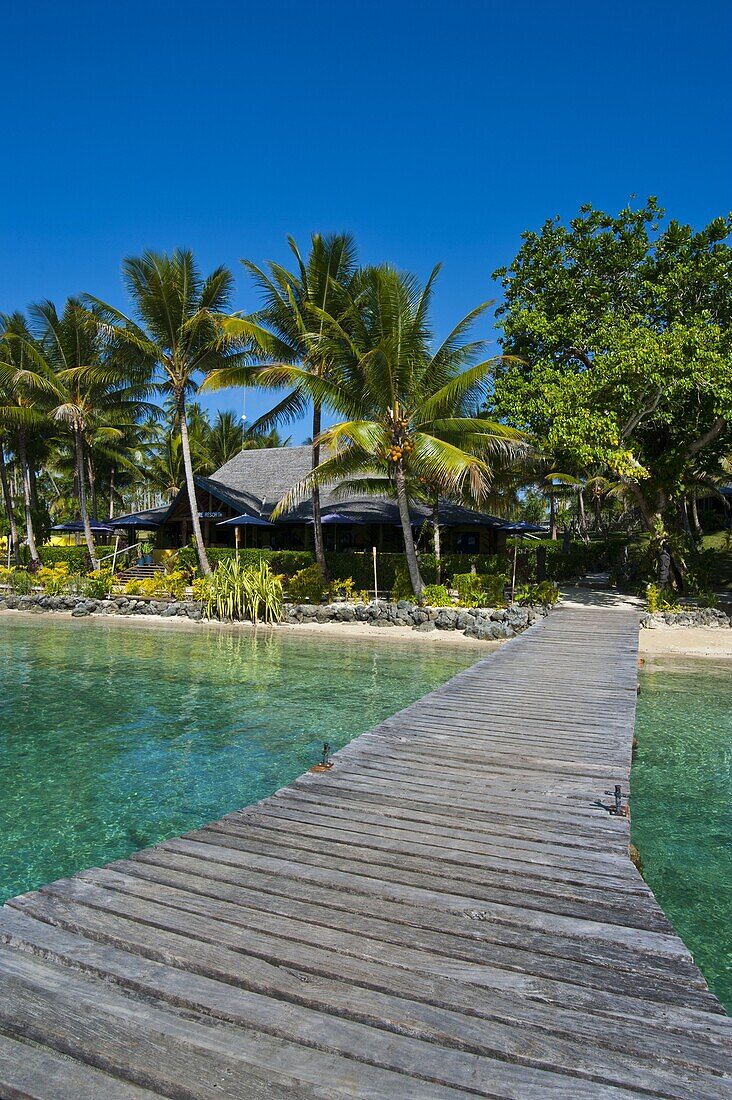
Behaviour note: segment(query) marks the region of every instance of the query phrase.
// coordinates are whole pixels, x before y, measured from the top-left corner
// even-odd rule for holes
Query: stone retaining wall
[[[641,616],[640,624],[642,628],[653,629],[666,626],[685,627],[728,628],[732,627],[732,619],[724,612],[715,608],[703,608],[685,607],[677,612],[659,612],[651,613],[647,612]]]
[[[482,640],[496,640],[508,638],[525,629],[546,615],[549,609],[544,606],[523,607],[515,604],[499,609],[484,608],[476,609],[419,607],[407,601],[391,602],[378,600],[367,604],[283,605],[283,621],[290,624],[362,622],[377,628],[408,627],[423,633],[439,630],[461,631],[467,636]],[[10,609],[36,614],[48,612],[71,612],[73,617],[84,617],[94,614],[105,616],[152,615],[185,618],[199,622],[203,617],[202,604],[191,601],[145,600],[133,597],[119,596],[101,600],[75,596],[17,595],[0,596],[0,610]]]

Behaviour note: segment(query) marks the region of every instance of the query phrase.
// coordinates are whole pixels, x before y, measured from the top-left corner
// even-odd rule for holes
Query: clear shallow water
[[[713,991],[732,1013],[732,663],[686,660],[682,665],[667,661],[642,672],[636,726],[639,749],[632,773],[632,838],[643,858],[645,878],[668,916],[694,956]]]
[[[322,638],[263,633],[256,637],[212,627],[196,632],[154,629],[92,621],[30,620],[25,618],[0,623],[0,900],[85,868],[129,855],[134,850],[195,827],[273,792],[315,763],[326,740],[334,750],[472,664],[480,653],[378,640]]]

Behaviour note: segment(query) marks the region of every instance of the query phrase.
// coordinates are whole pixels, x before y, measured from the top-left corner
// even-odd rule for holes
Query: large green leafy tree
[[[488,491],[492,473],[488,460],[491,453],[505,454],[523,446],[520,433],[472,413],[484,396],[494,362],[481,359],[485,342],[466,339],[470,327],[487,307],[481,305],[462,320],[436,350],[429,315],[436,268],[425,287],[414,277],[386,266],[365,268],[356,277],[340,319],[325,326],[324,349],[333,368],[327,377],[296,368],[268,370],[270,384],[287,382],[305,388],[317,402],[344,418],[321,433],[319,441],[333,452],[279,503],[276,514],[285,511],[315,485],[338,485],[356,477],[364,491],[383,492],[386,484],[397,499],[410,579],[415,594],[421,602],[424,583],[420,572],[409,509],[420,485],[459,499],[467,495],[479,503]]]
[[[227,268],[219,267],[206,277],[202,276],[190,251],[177,249],[172,255],[146,252],[140,257],[126,259],[123,264],[123,278],[134,308],[134,317],[128,317],[112,306],[94,298],[87,298],[99,315],[116,362],[125,362],[136,374],[141,370],[154,382],[160,392],[172,399],[178,429],[195,542],[202,573],[211,574],[211,568],[205,551],[198,512],[187,413],[187,399],[197,388],[199,382],[212,372],[240,362],[241,341],[223,333],[219,323],[220,316],[230,311],[234,277]]]
[[[644,206],[610,215],[586,206],[567,226],[558,219],[547,221],[538,232],[527,232],[514,262],[495,273],[503,282],[506,302],[499,311],[504,349],[521,360],[499,366],[491,409],[506,421],[532,433],[542,443],[552,468],[610,476],[633,500],[647,530],[661,535],[676,526],[689,480],[698,478],[700,465],[711,475],[729,450],[732,419],[732,250],[729,243],[732,219],[719,217],[699,232],[673,221],[662,229],[663,212],[652,198]]]
[[[262,306],[254,315],[231,317],[224,326],[228,333],[242,337],[250,342],[260,363],[293,365],[316,378],[332,378],[334,368],[326,337],[330,321],[340,314],[347,289],[356,269],[356,250],[353,238],[347,234],[320,235],[313,234],[309,254],[304,259],[292,237],[287,240],[297,263],[293,272],[276,263],[269,263],[266,271],[249,261],[243,261],[261,296]],[[297,382],[267,415],[260,418],[255,426],[263,430],[297,419],[306,409],[310,395],[312,412],[312,468],[320,463],[320,436],[322,421],[322,405],[315,390],[309,394],[306,386]],[[319,484],[314,480],[311,489],[315,554],[322,573],[328,577],[321,520]],[[251,384],[253,377],[250,369],[215,371],[205,382],[206,389]],[[278,387],[280,376],[271,376],[264,372],[257,375],[258,385]],[[277,379],[277,383],[267,383],[270,376]]]

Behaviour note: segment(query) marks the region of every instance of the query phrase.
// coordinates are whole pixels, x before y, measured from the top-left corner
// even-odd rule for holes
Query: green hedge
[[[534,583],[538,581],[537,554],[543,554],[545,560],[544,579],[555,581],[569,580],[590,572],[615,572],[627,552],[629,538],[614,539],[585,543],[581,541],[573,541],[566,550],[562,540],[545,540],[530,543],[522,539],[518,540],[517,571],[517,580],[522,583]],[[508,547],[509,556],[512,557],[515,540],[511,539]]]
[[[356,589],[373,590],[373,558],[371,552],[328,552],[326,558],[331,575],[336,581],[352,578]],[[246,549],[239,551],[240,560],[255,567],[262,561],[267,561],[274,572],[291,576],[314,563],[314,553],[307,551],[278,551]],[[506,558],[495,555],[448,554],[442,557],[442,578],[450,578],[455,572],[466,573],[474,566],[480,573],[495,573],[506,571]],[[396,569],[406,566],[403,553],[377,553],[377,570],[379,589],[391,590],[394,584]],[[436,582],[436,565],[434,553],[423,553],[420,559],[423,578],[428,585]],[[183,547],[177,553],[177,566],[195,572],[197,568],[196,551],[191,547]],[[214,569],[220,561],[234,557],[236,552],[233,548],[210,548],[206,552]]]
[[[78,546],[64,546],[48,545],[39,547],[38,552],[42,565],[51,567],[59,562],[67,562],[70,574],[82,574],[92,569],[86,544]],[[113,553],[114,547],[106,545],[96,545],[96,552],[99,558]],[[111,562],[103,563],[109,567]]]

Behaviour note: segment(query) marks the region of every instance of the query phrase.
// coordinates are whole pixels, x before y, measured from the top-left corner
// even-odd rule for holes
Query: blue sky
[[[13,5],[4,13],[0,90],[4,116],[0,186],[0,311],[24,308],[31,300],[89,291],[125,307],[119,272],[120,259],[146,248],[192,247],[204,270],[225,262],[236,272],[238,309],[254,308],[257,301],[237,260],[286,259],[286,234],[305,242],[311,232],[348,229],[356,235],[364,262],[387,260],[425,276],[435,262],[444,263],[436,294],[435,321],[441,333],[478,302],[496,295],[490,272],[516,254],[521,232],[556,214],[571,216],[584,201],[615,211],[635,195],[657,194],[670,215],[698,226],[732,206],[731,5],[727,0],[604,3],[473,0],[278,1],[277,5],[226,0],[210,6],[185,0],[112,3],[37,0],[33,5]],[[250,393],[246,403],[250,418],[270,400]],[[220,395],[207,403],[240,408],[243,398]]]

